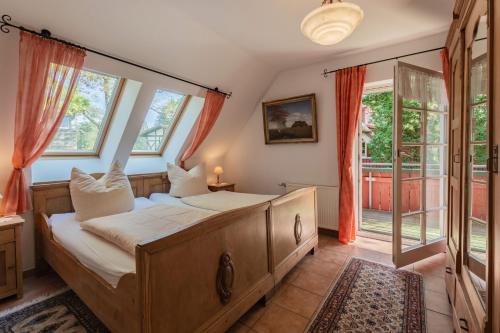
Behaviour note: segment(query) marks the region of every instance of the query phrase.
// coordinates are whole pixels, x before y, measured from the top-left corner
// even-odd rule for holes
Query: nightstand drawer
[[[16,241],[15,240],[15,232],[13,228],[9,229],[3,230],[0,231],[0,244],[4,244],[12,242]]]

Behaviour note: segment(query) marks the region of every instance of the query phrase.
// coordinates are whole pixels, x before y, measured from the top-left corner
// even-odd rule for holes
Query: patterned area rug
[[[424,295],[423,280],[421,275],[403,270],[399,270],[380,264],[353,257],[346,265],[344,270],[333,286],[324,302],[316,314],[308,329],[308,332],[321,333],[344,332],[390,332],[415,333],[426,332]]]
[[[0,332],[4,333],[37,332],[49,333],[50,332],[59,332],[82,333],[89,332],[94,333],[109,332],[106,328],[89,309],[78,297],[73,291],[68,290],[51,297],[40,300],[25,306],[22,305],[9,313],[0,317]]]

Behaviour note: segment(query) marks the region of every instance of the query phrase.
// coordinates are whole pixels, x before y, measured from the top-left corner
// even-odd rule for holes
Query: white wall
[[[325,68],[334,69],[361,64],[381,59],[433,48],[443,46],[446,38],[445,33],[432,37],[334,60],[283,72],[279,74],[255,109],[253,114],[227,153],[224,163],[226,173],[224,179],[236,183],[239,191],[262,193],[282,193],[279,183],[286,182],[321,185],[338,186],[338,178],[334,74],[325,79],[321,74]],[[301,95],[315,92],[317,100],[317,108],[319,143],[294,144],[265,145],[264,138],[261,102]],[[390,79],[393,77],[393,67],[396,62],[385,62],[368,66],[366,83]],[[401,59],[406,62],[437,70],[441,69],[440,59],[437,52]]]

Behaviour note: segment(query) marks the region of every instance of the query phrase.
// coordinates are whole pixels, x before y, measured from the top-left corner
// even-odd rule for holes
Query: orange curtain
[[[352,161],[353,145],[356,133],[360,108],[366,73],[366,66],[359,66],[338,71],[335,78],[336,86],[336,104],[337,136],[337,143],[339,182],[339,241],[345,244],[351,241],[355,240],[356,233],[354,209],[354,192],[352,176]]]
[[[1,208],[1,213],[6,215],[23,213],[31,209],[31,203],[28,183],[25,178],[23,170],[28,167],[42,155],[56,133],[65,114],[79,74],[84,62],[85,54],[83,50],[72,47],[25,32],[20,32],[18,88],[14,132],[14,152],[12,158],[13,169],[6,188]]]
[[[195,128],[194,135],[191,142],[188,147],[182,155],[180,162],[182,168],[184,168],[185,161],[191,157],[202,143],[210,132],[218,117],[226,99],[225,95],[216,91],[208,90],[206,94],[204,105],[200,115],[194,127]]]
[[[451,104],[451,88],[450,84],[451,84],[450,70],[449,57],[449,53],[447,48],[444,48],[444,49],[440,51],[440,55],[442,63],[443,71],[443,79],[444,77],[445,84],[448,100]]]

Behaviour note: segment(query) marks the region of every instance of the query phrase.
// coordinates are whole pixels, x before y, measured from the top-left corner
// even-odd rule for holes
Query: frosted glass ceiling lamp
[[[324,0],[322,6],[309,13],[303,20],[301,24],[301,30],[304,35],[314,42],[321,45],[333,45],[339,43],[351,34],[361,22],[364,16],[364,12],[358,5],[340,0],[333,2],[333,0]]]

